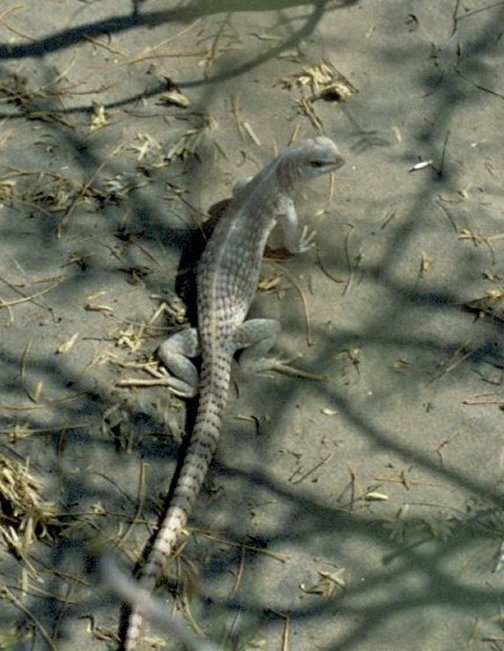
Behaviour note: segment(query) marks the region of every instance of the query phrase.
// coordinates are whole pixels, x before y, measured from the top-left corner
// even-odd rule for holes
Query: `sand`
[[[494,571],[504,532],[502,505],[503,350],[501,301],[504,295],[503,232],[504,3],[479,0],[294,2],[198,1],[41,0],[23,3],[4,1],[0,12],[0,308],[2,374],[0,384],[0,649],[115,649],[120,613],[119,600],[93,570],[88,554],[107,550],[130,574],[158,521],[178,458],[190,405],[159,384],[156,346],[190,316],[194,298],[189,273],[196,257],[194,238],[211,208],[230,196],[234,182],[255,173],[291,140],[323,133],[336,141],[348,162],[329,180],[320,180],[299,202],[299,213],[317,233],[315,250],[298,257],[267,256],[255,311],[280,319],[282,329],[275,353],[316,379],[278,374],[247,377],[237,369],[218,451],[180,551],[157,595],[174,613],[225,649],[357,651],[492,651],[504,649],[502,607],[503,572]],[[140,649],[162,648],[162,634],[148,626]],[[165,648],[182,648],[174,638]]]

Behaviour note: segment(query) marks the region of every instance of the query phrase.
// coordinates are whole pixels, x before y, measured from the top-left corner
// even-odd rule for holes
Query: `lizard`
[[[249,181],[237,189],[207,243],[196,271],[197,327],[180,330],[161,344],[158,354],[172,376],[171,390],[180,396],[193,397],[199,392],[197,413],[185,457],[169,503],[139,581],[140,588],[152,590],[189,517],[208,470],[219,436],[230,383],[232,361],[236,352],[242,350],[239,361],[254,366],[253,361],[264,358],[272,346],[280,327],[277,321],[270,319],[253,319],[245,320],[256,291],[263,254],[271,231],[278,223],[286,248],[292,253],[302,253],[313,245],[313,233],[299,227],[293,196],[301,183],[333,171],[342,166],[345,161],[334,142],[327,137],[319,136],[292,144]],[[140,608],[132,606],[124,639],[124,651],[134,651],[138,641],[143,618]],[[199,374],[191,359],[201,354],[201,365]],[[262,366],[256,361],[256,368],[267,368]]]

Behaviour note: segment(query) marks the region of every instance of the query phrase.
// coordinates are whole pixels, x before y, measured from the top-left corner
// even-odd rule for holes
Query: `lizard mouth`
[[[327,164],[327,168],[331,170],[335,170],[341,167],[345,164],[345,159],[341,156],[338,155],[335,159]]]
[[[319,169],[321,172],[329,171],[333,171],[341,167],[345,164],[345,160],[342,156],[338,155],[334,158],[329,160],[314,159],[310,161],[309,166],[315,169]]]

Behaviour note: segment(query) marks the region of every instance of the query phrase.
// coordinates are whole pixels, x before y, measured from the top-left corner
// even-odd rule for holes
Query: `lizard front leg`
[[[293,200],[287,196],[282,196],[277,204],[277,222],[280,228],[285,245],[289,252],[294,253],[301,253],[306,251],[312,247],[315,235],[315,231],[310,231],[306,226],[299,233],[299,221]]]
[[[176,333],[164,341],[159,347],[157,352],[158,356],[172,376],[168,386],[173,393],[181,397],[191,398],[197,395],[198,391],[198,371],[190,359],[197,357],[200,353],[200,349],[198,337],[198,333],[196,328],[187,328]]]

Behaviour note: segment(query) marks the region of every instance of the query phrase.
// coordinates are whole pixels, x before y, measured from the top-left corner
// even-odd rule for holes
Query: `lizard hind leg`
[[[240,367],[249,372],[258,373],[266,373],[270,371],[275,371],[284,375],[318,381],[325,381],[327,377],[309,372],[291,365],[291,362],[303,356],[299,354],[293,358],[289,359],[268,355],[280,330],[280,325],[278,321],[271,319],[250,319],[239,326],[235,331],[234,342],[236,350],[243,349],[239,357]]]
[[[274,364],[274,360],[267,357],[267,356],[274,344],[280,330],[280,325],[278,321],[271,319],[262,319],[259,318],[247,320],[236,328],[234,335],[234,342],[235,350],[243,350],[239,356],[239,364],[248,371],[259,372],[270,370]]]
[[[198,392],[198,373],[197,369],[190,359],[197,357],[200,353],[200,349],[197,330],[196,328],[187,328],[174,334],[163,342],[158,349],[157,354],[171,375],[169,389],[175,394],[181,397],[190,398],[196,396]]]

